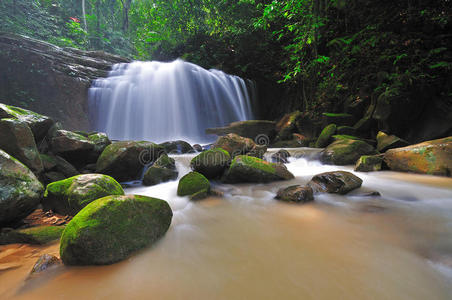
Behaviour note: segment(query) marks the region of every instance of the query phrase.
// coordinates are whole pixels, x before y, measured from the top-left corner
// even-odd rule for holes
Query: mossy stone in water
[[[42,245],[59,239],[65,227],[63,226],[37,226],[39,227],[34,227],[23,229],[18,230],[14,230],[0,234],[0,245],[18,243],[35,244]]]
[[[187,196],[192,195],[196,193],[205,189],[207,189],[207,191],[210,191],[210,183],[208,179],[203,175],[197,172],[190,172],[181,178],[178,185],[177,195],[180,196]]]
[[[79,175],[59,181],[51,183],[47,186],[42,203],[45,209],[54,211],[61,214],[75,215],[84,207],[91,202],[97,199],[110,195],[124,195],[124,192],[120,184],[110,176],[99,174],[85,174],[83,175]]]
[[[370,145],[365,142],[360,140],[344,139],[340,139],[327,146],[320,154],[320,160],[324,163],[329,164],[342,165],[346,165],[355,164],[358,159],[363,155],[369,155],[376,154],[375,149]]]
[[[227,151],[221,148],[216,148],[214,149],[208,150],[201,153],[192,159],[190,165],[193,170],[202,174],[206,177],[210,179],[220,177],[229,164],[231,159],[231,157]]]
[[[368,156],[370,155],[366,155],[360,157],[355,166],[355,171],[365,172],[380,171],[382,167],[383,157],[382,155],[374,155]]]
[[[157,160],[145,173],[143,179],[143,185],[150,186],[154,185],[171,180],[177,179],[178,175],[178,171],[176,170],[175,161],[174,159],[169,157],[165,154],[162,154]]]
[[[165,234],[171,224],[172,210],[166,201],[160,199],[135,195],[117,196],[113,195],[98,199],[90,203],[75,216],[68,224],[61,237],[60,254],[62,261],[67,265],[100,265],[111,264],[123,260],[136,251],[153,244]]]
[[[334,124],[330,124],[323,129],[320,135],[317,140],[316,145],[317,148],[322,148],[327,146],[330,142],[332,137],[336,132],[337,126]]]

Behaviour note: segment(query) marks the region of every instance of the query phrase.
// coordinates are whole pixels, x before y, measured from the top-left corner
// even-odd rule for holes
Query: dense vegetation
[[[352,0],[176,0],[172,1],[162,0],[2,0],[0,4],[0,25],[2,30],[21,33],[60,45],[85,49],[98,49],[133,58],[168,60],[180,57],[208,68],[214,67],[262,82],[273,83],[272,87],[283,90],[284,99],[264,99],[265,104],[275,108],[266,114],[268,118],[278,117],[282,112],[298,109],[320,112],[341,112],[352,103],[383,99],[389,105],[411,105],[418,110],[429,104],[430,99],[439,99],[451,106],[452,33],[450,0],[425,1],[417,0],[392,1]],[[409,111],[416,117],[417,111]]]

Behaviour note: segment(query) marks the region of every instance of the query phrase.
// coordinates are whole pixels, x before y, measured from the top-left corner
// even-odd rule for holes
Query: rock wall
[[[93,79],[107,76],[108,72],[113,64],[129,61],[124,58],[99,51],[83,51],[71,48],[61,48],[51,44],[23,36],[6,33],[0,33],[0,102],[25,108],[51,117],[56,121],[60,121],[64,128],[72,130],[89,130],[87,98],[87,92]]]

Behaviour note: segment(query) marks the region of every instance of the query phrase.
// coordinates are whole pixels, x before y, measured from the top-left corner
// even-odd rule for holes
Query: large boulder
[[[3,104],[0,103],[0,118],[12,118],[17,119],[26,123],[30,128],[36,141],[39,142],[43,139],[47,132],[54,123],[52,119],[46,116],[41,115],[32,111],[17,107]]]
[[[285,115],[278,121],[276,125],[276,129],[278,133],[278,138],[281,140],[291,140],[292,138],[292,134],[297,132],[297,128],[296,124],[297,120],[301,118],[302,114],[300,111],[294,111],[296,112],[289,113]]]
[[[182,154],[195,152],[194,148],[187,142],[186,142],[182,140],[177,140],[175,141],[170,141],[159,144],[161,146],[162,146],[167,153],[176,154]]]
[[[223,181],[229,183],[252,182],[267,182],[281,180],[289,180],[294,178],[293,174],[288,171],[284,164],[278,163],[271,163],[261,159],[244,155],[239,155],[233,159],[230,166],[223,177]]]
[[[381,131],[379,131],[376,137],[377,141],[377,150],[382,153],[385,152],[390,149],[394,148],[398,148],[406,146],[410,145],[409,144],[408,142],[394,135],[389,135]]]
[[[115,195],[98,199],[85,207],[69,222],[61,237],[60,254],[63,263],[67,265],[100,265],[111,264],[123,260],[136,251],[153,244],[165,234],[171,224],[172,210],[166,201],[150,197],[134,195],[119,196]]]
[[[317,140],[316,145],[317,148],[322,148],[327,146],[331,143],[332,137],[336,132],[337,127],[336,124],[330,124],[324,128],[321,133]]]
[[[142,174],[144,166],[152,164],[159,156],[165,152],[163,148],[155,143],[142,141],[122,141],[113,143],[105,148],[105,149],[97,160],[96,172],[109,175],[121,182],[139,179]]]
[[[308,184],[316,193],[322,192],[331,193],[345,194],[357,188],[361,187],[363,181],[358,177],[350,172],[342,171],[336,171],[332,172],[327,172],[315,175]]]
[[[312,187],[307,186],[295,185],[279,189],[275,198],[276,199],[287,202],[304,203],[309,202],[314,200]]]
[[[202,191],[208,193],[210,190],[210,183],[207,178],[203,175],[197,172],[190,172],[181,178],[178,185],[177,194],[179,196],[190,196]]]
[[[107,146],[111,144],[111,142],[107,135],[104,133],[94,133],[87,136],[87,139],[93,143],[94,145],[93,151],[96,156],[96,158],[100,155]]]
[[[2,150],[0,150],[0,227],[21,220],[33,211],[39,204],[44,188],[36,177],[26,166]]]
[[[145,173],[143,179],[143,184],[147,186],[152,186],[164,182],[177,179],[178,175],[178,171],[177,171],[174,158],[169,158],[167,154],[162,154],[155,162]]]
[[[289,163],[288,158],[292,156],[290,154],[287,150],[283,149],[280,149],[279,151],[275,153],[271,156],[272,162],[279,163]]]
[[[78,175],[79,173],[75,167],[64,159],[58,156],[51,155],[45,154],[40,154],[41,161],[43,162],[44,170],[47,172],[57,172],[61,174],[66,178]]]
[[[5,119],[0,119],[0,148],[16,158],[36,173],[39,173],[43,171],[43,166],[36,144],[33,134],[26,122],[16,119],[7,118]]]
[[[436,175],[447,176],[452,176],[452,137],[447,137],[441,139],[433,140],[401,148],[387,150],[384,156],[384,161],[391,170],[397,171]]]
[[[26,244],[33,244],[42,245],[59,239],[65,227],[63,226],[38,226],[24,229],[20,229],[3,232],[0,235],[0,245],[13,244],[17,243]]]
[[[229,125],[225,127],[216,128],[212,128],[206,129],[206,134],[214,134],[219,135],[236,134],[243,137],[249,138],[255,140],[260,137],[265,136],[270,141],[275,135],[276,123],[272,121],[262,120],[249,120],[247,121],[242,121],[234,122]]]
[[[212,148],[221,148],[225,150],[229,153],[231,157],[236,157],[234,156],[245,154],[255,148],[256,144],[252,139],[243,137],[233,133],[230,133],[217,139]]]
[[[124,195],[124,192],[120,184],[111,177],[106,175],[98,174],[86,174],[82,175],[79,175],[59,181],[51,183],[46,188],[42,202],[44,209],[53,211],[65,215],[75,215],[84,207],[93,201],[100,198],[111,195]]]
[[[210,179],[221,177],[224,171],[229,165],[231,158],[228,152],[221,148],[213,148],[215,149],[208,150],[201,153],[192,159],[190,165],[193,170],[202,174],[207,178]]]
[[[361,156],[375,154],[375,149],[370,145],[365,142],[360,140],[344,139],[340,139],[327,146],[328,147],[321,151],[320,158],[321,162],[328,164],[343,165],[355,164],[355,163]]]
[[[78,165],[86,163],[90,155],[94,151],[95,143],[90,140],[86,137],[80,134],[73,132],[65,130],[57,130],[51,141],[51,146],[52,152],[63,157],[72,163]]]
[[[383,157],[381,154],[379,155],[365,155],[360,157],[356,163],[354,171],[366,172],[379,171],[382,169]]]

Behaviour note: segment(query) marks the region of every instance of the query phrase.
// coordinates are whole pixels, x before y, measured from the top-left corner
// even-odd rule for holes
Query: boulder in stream
[[[389,135],[381,131],[379,131],[376,137],[377,141],[377,150],[382,153],[387,151],[388,150],[393,148],[397,148],[407,146],[410,144],[408,142],[394,135]]]
[[[115,263],[128,257],[134,252],[153,244],[165,234],[171,224],[172,210],[166,201],[160,199],[136,195],[130,195],[122,196],[114,195],[97,199],[86,206],[69,222],[61,237],[60,254],[63,263],[67,265],[102,265]]]
[[[321,162],[328,164],[343,165],[348,165],[355,164],[360,157],[364,155],[369,155],[376,154],[375,149],[370,145],[365,142],[360,140],[346,139],[339,139],[326,147],[320,154],[320,158]]]
[[[330,124],[324,128],[321,133],[317,140],[316,145],[317,148],[322,148],[328,146],[332,140],[332,136],[336,133],[337,128],[336,124]]]
[[[354,170],[357,171],[362,172],[366,172],[379,171],[382,169],[383,157],[382,155],[365,155],[360,157],[356,163]]]
[[[342,171],[336,171],[332,172],[327,172],[315,175],[308,184],[316,193],[322,192],[342,194],[346,194],[351,191],[360,187],[361,187],[363,181],[358,177],[350,172]]]
[[[54,255],[48,254],[42,254],[44,255],[40,256],[34,265],[28,277],[32,277],[36,276],[41,273],[50,269],[52,269],[62,264],[62,260]]]
[[[211,179],[220,177],[229,165],[231,158],[228,152],[221,148],[215,148],[213,149],[204,151],[192,159],[190,165],[193,170],[202,174],[207,178]]]
[[[308,186],[295,185],[279,189],[275,198],[276,199],[287,202],[304,203],[309,202],[314,200],[312,187]]]
[[[174,158],[169,158],[167,154],[162,154],[157,160],[145,173],[143,179],[143,184],[147,186],[152,186],[164,182],[177,179],[178,175],[178,171],[177,171]]]
[[[243,137],[233,133],[230,133],[217,139],[212,148],[221,148],[225,150],[229,153],[232,158],[238,155],[246,154],[254,148],[256,144],[252,139]]]
[[[255,140],[264,135],[269,140],[275,136],[275,132],[276,124],[274,121],[260,120],[248,120],[246,121],[242,121],[234,122],[225,127],[215,128],[210,128],[206,129],[206,134],[212,134],[221,135],[234,134],[238,135],[242,137],[249,138]]]
[[[178,140],[176,141],[170,141],[159,144],[161,146],[162,146],[167,153],[176,154],[182,154],[195,152],[194,148],[187,142],[186,142],[182,140]]]
[[[190,196],[204,190],[210,191],[210,182],[205,176],[200,173],[196,172],[190,172],[181,178],[178,185],[177,194],[179,196]]]
[[[13,244],[17,243],[24,244],[28,244],[43,245],[59,239],[65,227],[63,226],[39,226],[35,227],[7,231],[0,234],[0,245]]]
[[[288,163],[288,159],[291,155],[290,154],[287,150],[283,149],[282,149],[275,153],[271,156],[272,162],[279,163]]]

